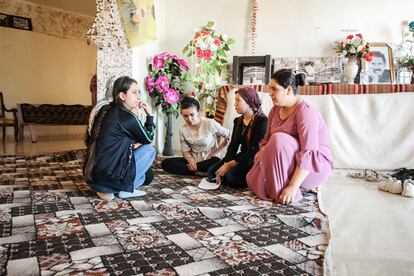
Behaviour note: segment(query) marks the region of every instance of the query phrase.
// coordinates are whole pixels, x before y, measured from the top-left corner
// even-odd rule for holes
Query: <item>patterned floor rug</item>
[[[324,252],[328,245],[329,231],[327,218],[320,212],[316,195],[312,193],[305,193],[302,201],[296,205],[284,206],[260,200],[246,189],[238,190],[224,188],[214,191],[203,191],[196,187],[201,178],[172,176],[161,171],[158,163],[154,165],[155,175],[154,183],[145,188],[147,195],[139,198],[119,199],[109,202],[99,200],[83,179],[81,165],[84,151],[67,152],[28,157],[22,156],[1,156],[0,162],[0,275],[319,275],[323,274]]]

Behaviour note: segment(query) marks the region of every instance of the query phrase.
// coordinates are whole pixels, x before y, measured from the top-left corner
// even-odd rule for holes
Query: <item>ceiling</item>
[[[35,3],[47,6],[49,6],[65,10],[83,14],[88,15],[94,17],[96,13],[96,1],[94,0],[24,0],[26,1]]]

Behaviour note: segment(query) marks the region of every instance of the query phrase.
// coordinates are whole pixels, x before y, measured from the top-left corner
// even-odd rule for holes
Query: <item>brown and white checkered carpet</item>
[[[328,219],[320,212],[315,194],[305,193],[301,203],[289,206],[278,205],[259,200],[246,189],[236,190],[223,187],[215,191],[204,191],[195,187],[201,179],[190,177],[186,178],[169,175],[159,169],[159,164],[154,164],[155,182],[144,189],[149,193],[143,197],[125,200],[119,199],[109,202],[98,199],[85,182],[81,170],[84,151],[67,152],[28,157],[22,156],[1,156],[0,162],[0,275],[208,275],[321,275],[323,271],[324,255],[329,236]]]

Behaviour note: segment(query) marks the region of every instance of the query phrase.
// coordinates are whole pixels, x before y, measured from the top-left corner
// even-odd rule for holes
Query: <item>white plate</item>
[[[221,185],[214,182],[210,182],[206,179],[208,178],[203,178],[198,186],[200,189],[207,190],[214,190],[219,188],[220,186]]]

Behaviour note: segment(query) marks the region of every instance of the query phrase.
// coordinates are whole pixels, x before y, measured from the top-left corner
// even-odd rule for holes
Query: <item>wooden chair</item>
[[[15,140],[18,141],[18,126],[17,109],[15,108],[11,109],[7,109],[5,106],[4,101],[3,94],[4,93],[0,92],[0,127],[2,127],[3,135],[3,141],[5,141],[6,133],[6,127],[14,127],[15,136]],[[13,118],[9,118],[5,117],[5,112],[8,112],[13,113]]]

